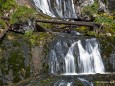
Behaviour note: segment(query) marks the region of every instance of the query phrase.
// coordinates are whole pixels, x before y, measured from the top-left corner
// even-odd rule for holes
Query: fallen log
[[[84,26],[96,28],[100,27],[101,25],[97,23],[93,22],[89,22],[77,21],[69,21],[55,20],[49,20],[45,19],[47,20],[41,19],[36,19],[36,22],[48,23],[59,24],[71,25]]]
[[[42,19],[36,19],[36,22],[49,23],[56,24],[60,24],[71,25],[84,26],[97,28],[101,26],[100,24],[94,22],[90,22],[78,21],[69,21],[61,20],[53,19],[55,20]],[[6,20],[10,20],[10,18],[8,17],[1,17],[1,19]]]

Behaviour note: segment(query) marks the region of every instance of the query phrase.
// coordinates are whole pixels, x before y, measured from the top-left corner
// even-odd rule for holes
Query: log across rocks
[[[101,25],[97,23],[93,22],[89,22],[79,21],[67,21],[63,20],[64,21],[60,20],[55,19],[57,20],[53,19],[55,20],[42,19],[36,19],[36,22],[48,23],[59,24],[71,25],[84,26],[96,28],[99,28]]]
[[[95,30],[95,29],[100,28],[101,24],[100,24],[93,22],[88,22],[80,21],[76,21],[70,20],[72,21],[63,20],[59,19],[61,20],[57,19],[51,19],[53,20],[47,19],[34,19],[36,25],[34,26],[38,26],[41,27],[38,23],[37,25],[37,22],[48,23],[57,24],[61,24],[68,25],[64,27],[68,27],[69,24],[69,27],[73,25],[76,26],[83,26],[90,27]],[[0,39],[8,32],[10,28],[9,28],[5,30],[1,33],[0,34]],[[47,28],[42,27],[43,30],[47,31],[45,32],[54,33],[51,31]],[[10,18],[5,17],[1,17],[1,19],[6,20],[8,20],[9,22]],[[14,24],[12,25],[9,26],[12,27],[16,25]],[[12,32],[13,30],[15,28],[12,28]],[[64,28],[63,26],[62,28]],[[19,28],[18,29],[19,31]]]

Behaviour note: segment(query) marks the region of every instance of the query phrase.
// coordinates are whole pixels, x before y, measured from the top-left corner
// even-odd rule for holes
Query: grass
[[[99,23],[103,25],[103,32],[106,33],[112,33],[110,34],[115,35],[115,21],[114,16],[109,15],[105,13],[101,14],[96,16],[98,17],[95,18],[95,22]]]
[[[13,24],[17,22],[21,22],[19,21],[23,22],[29,19],[34,17],[35,15],[34,16],[35,11],[31,8],[28,8],[24,6],[19,6],[16,10],[11,16],[11,19],[10,23]]]
[[[17,5],[15,1],[16,0],[0,0],[0,11],[5,11],[3,10],[8,11],[11,9],[16,7]]]

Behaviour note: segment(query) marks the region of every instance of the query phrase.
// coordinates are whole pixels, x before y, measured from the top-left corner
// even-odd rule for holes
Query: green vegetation
[[[3,16],[7,15],[7,16],[11,13],[9,13],[12,8],[14,10],[15,9],[17,5],[15,1],[16,0],[0,0],[0,17]],[[0,27],[1,30],[5,28],[6,28],[6,21],[5,21],[1,19],[0,18],[0,23],[1,29]]]
[[[82,12],[83,16],[85,14],[92,15],[97,13],[98,11],[98,9],[99,5],[97,0],[95,0],[94,3],[95,4],[89,5],[83,8]]]
[[[109,14],[105,13],[100,13],[102,14],[96,14],[96,16],[94,22],[95,22],[102,25],[102,27],[98,28],[96,28],[97,32],[96,32],[92,29],[91,31],[90,28],[89,28],[82,26],[78,28],[76,28],[76,30],[82,32],[82,33],[86,33],[86,34],[98,37],[107,35],[110,36],[115,36],[115,16],[113,16]]]
[[[55,27],[55,25],[48,23],[40,23],[38,24],[45,28],[50,28],[50,29]]]
[[[15,1],[16,0],[0,0],[0,11],[2,12],[3,11],[7,11],[11,10],[11,9],[16,7],[17,5]]]
[[[35,45],[37,40],[37,37],[34,33],[33,35],[33,31],[29,30],[31,31],[26,31],[25,34],[26,39],[28,39],[28,41],[29,41],[31,45]]]
[[[15,24],[14,23],[22,21],[22,22],[27,20],[28,19],[33,18],[35,16],[34,12],[35,14],[35,10],[31,8],[29,8],[25,6],[18,6],[15,0],[0,0],[0,16],[5,16],[6,14],[9,18],[10,17],[11,20],[10,21],[11,24]],[[0,22],[1,24],[1,20]],[[5,22],[4,20],[3,22]]]
[[[34,46],[37,45],[38,47],[39,45],[45,45],[46,43],[45,42],[48,40],[49,41],[51,40],[51,34],[46,33],[42,32],[38,34],[38,33],[33,33],[33,31],[30,30],[30,31],[27,31],[25,32],[25,39],[27,39],[30,44],[30,45]],[[49,39],[49,40],[48,39]]]
[[[19,21],[24,22],[29,19],[34,17],[36,15],[34,14],[35,12],[32,8],[28,8],[24,6],[19,6],[16,10],[11,16],[10,18],[12,20],[10,21],[12,25],[13,24],[17,22],[21,22]]]
[[[26,40],[24,40],[23,35],[19,34],[12,33],[8,33],[3,41],[3,43],[1,43],[0,48],[0,70],[3,75],[5,75],[9,76],[10,73],[10,78],[11,78],[13,82],[20,82],[18,81],[22,80],[21,76],[22,77],[25,79],[29,77],[30,77],[30,65],[29,60],[31,56],[30,54],[29,43],[28,44]],[[9,39],[9,35],[11,36],[15,36],[15,41],[14,39],[12,40]],[[26,49],[24,47],[25,45]],[[0,85],[1,86],[1,83]]]
[[[6,22],[5,24],[4,20],[1,19],[0,22],[0,28],[1,26],[0,30],[2,28],[3,30],[6,26]]]
[[[45,32],[33,33],[33,31],[31,29],[30,31],[26,31],[24,35],[20,34],[10,34],[8,33],[2,43],[2,41],[1,40],[0,49],[0,63],[1,63],[0,67],[0,71],[1,71],[3,75],[8,76],[11,74],[12,78],[11,76],[13,82],[18,82],[23,79],[30,77],[30,73],[32,76],[32,73],[34,70],[30,68],[34,65],[31,64],[32,51],[30,50],[34,47],[41,47],[40,50],[43,54],[43,56],[41,57],[45,57],[40,59],[44,60],[47,60],[48,46],[48,44],[54,37],[55,36]],[[101,54],[106,56],[104,57],[109,57],[110,53],[112,53],[114,46],[115,42],[115,38],[112,37],[110,38],[105,37],[106,32],[107,33],[109,33],[113,36],[115,36],[115,16],[113,16],[103,13],[99,14],[97,14],[94,21],[103,25],[103,28],[101,32],[97,33],[94,30],[84,26],[78,27],[80,28],[75,28],[75,30],[79,31],[87,35],[99,37],[103,45],[101,46],[103,50]],[[35,15],[35,10],[31,8],[29,8],[25,6],[17,6],[15,0],[0,0],[0,16],[4,15],[5,13],[9,13],[12,8],[14,12],[9,15],[10,19],[11,19],[9,23],[9,21],[0,20],[0,27],[5,28],[7,27],[7,23],[12,24],[14,24],[20,22],[26,22],[27,20],[35,17],[45,19],[43,18],[51,19],[51,17],[42,15],[36,17]],[[95,3],[91,5],[86,7],[83,9],[83,13],[84,15],[88,13],[88,15],[92,15],[97,13],[98,4],[95,0]],[[47,63],[44,63],[47,61],[43,61],[42,66],[43,70],[40,70],[40,73],[41,71],[44,75],[47,71],[48,72],[49,67]],[[42,81],[38,81],[42,84],[45,85],[52,81],[56,80],[58,78],[55,78],[55,79],[51,77],[52,78],[47,78]],[[54,25],[52,24],[38,23],[45,28],[54,28]],[[81,83],[77,83],[76,81],[76,85],[81,84],[78,86],[82,86]],[[2,81],[0,81],[0,86],[2,83]],[[100,30],[100,28],[98,28],[96,29]],[[101,35],[103,38],[100,37]],[[38,57],[39,59],[39,54]],[[35,58],[34,60],[36,60]],[[105,40],[102,40],[103,39]]]
[[[109,15],[105,13],[101,14],[96,16],[98,17],[95,18],[95,22],[99,23],[103,25],[103,32],[106,33],[111,33],[114,37],[115,33],[115,21],[114,16]]]

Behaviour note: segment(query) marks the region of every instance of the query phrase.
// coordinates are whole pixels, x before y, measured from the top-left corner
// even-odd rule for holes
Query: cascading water
[[[86,49],[84,49],[82,44],[80,40],[77,42],[79,50],[78,65],[80,72],[81,73],[103,73],[105,71],[103,63],[101,57],[99,50],[99,46],[95,38],[91,39],[86,39],[85,43],[86,42],[85,48],[86,46]]]
[[[33,0],[36,6],[44,13],[48,15],[53,17],[68,18],[77,18],[74,7],[73,0]]]
[[[84,74],[100,73],[104,73],[105,71],[105,70],[101,57],[99,49],[99,45],[97,40],[96,38],[92,38],[90,39],[86,39],[74,41],[75,42],[71,43],[72,42],[70,39],[71,42],[68,42],[69,40],[65,41],[64,42],[61,38],[60,43],[59,40],[51,51],[50,54],[50,64],[52,73],[57,73],[58,71],[62,71],[59,73],[63,73],[67,75],[73,74],[86,73]],[[63,50],[65,49],[68,49],[68,51]],[[72,45],[69,47],[67,46]],[[76,71],[77,69],[77,73]]]
[[[49,57],[50,59],[49,58],[49,63],[51,71],[51,73],[56,74],[60,74],[69,76],[74,75],[80,75],[100,73],[104,73],[105,71],[105,70],[101,57],[99,47],[99,43],[96,38],[92,38],[88,39],[85,38],[81,39],[78,38],[76,41],[76,39],[66,38],[61,37],[63,38],[58,38],[58,40],[54,42],[53,43],[54,46],[51,49]],[[69,81],[65,79],[61,80],[60,82],[60,80],[56,81],[53,86],[74,86],[73,81]],[[78,78],[79,82],[80,80],[84,86],[94,86],[93,83],[94,82],[89,82],[88,79],[86,79],[82,77],[83,78]],[[69,80],[71,80],[70,78]]]
[[[82,78],[78,78],[83,84],[85,86],[94,86],[92,82],[90,82],[87,80]]]
[[[61,80],[57,81],[54,85],[55,86],[73,86],[73,83],[72,82],[68,82],[63,80]]]
[[[85,74],[100,73],[104,73],[105,71],[105,70],[101,57],[99,49],[99,44],[96,38],[84,39],[79,39],[75,40],[64,38],[64,40],[62,36],[62,39],[58,39],[58,41],[54,42],[54,46],[51,49],[49,56],[49,63],[50,71],[52,74],[56,74],[73,75],[78,75],[81,73]],[[33,0],[38,9],[43,12],[43,13],[48,15],[52,17],[63,18],[77,18],[78,16],[76,11],[80,12],[77,10],[75,11],[73,0]],[[61,80],[57,80],[54,84],[53,86],[74,86],[73,81],[65,81],[65,79]],[[86,0],[84,1],[80,0],[77,2],[80,2],[81,1],[80,6],[81,8],[86,6],[91,5],[94,3],[94,0]],[[78,78],[84,85],[85,86],[94,86],[92,82],[90,82],[87,80],[82,78]],[[103,4],[101,0],[99,0],[100,7],[101,9],[105,9],[105,5]]]
[[[51,10],[50,11],[49,0],[33,0],[36,6],[44,13],[50,16],[55,17]]]
[[[66,72],[67,74],[71,73],[75,73],[76,72],[75,70],[76,68],[75,69],[75,64],[74,60],[75,62],[73,54],[73,49],[76,44],[76,42],[74,42],[69,49],[67,55],[65,56],[65,60]]]

